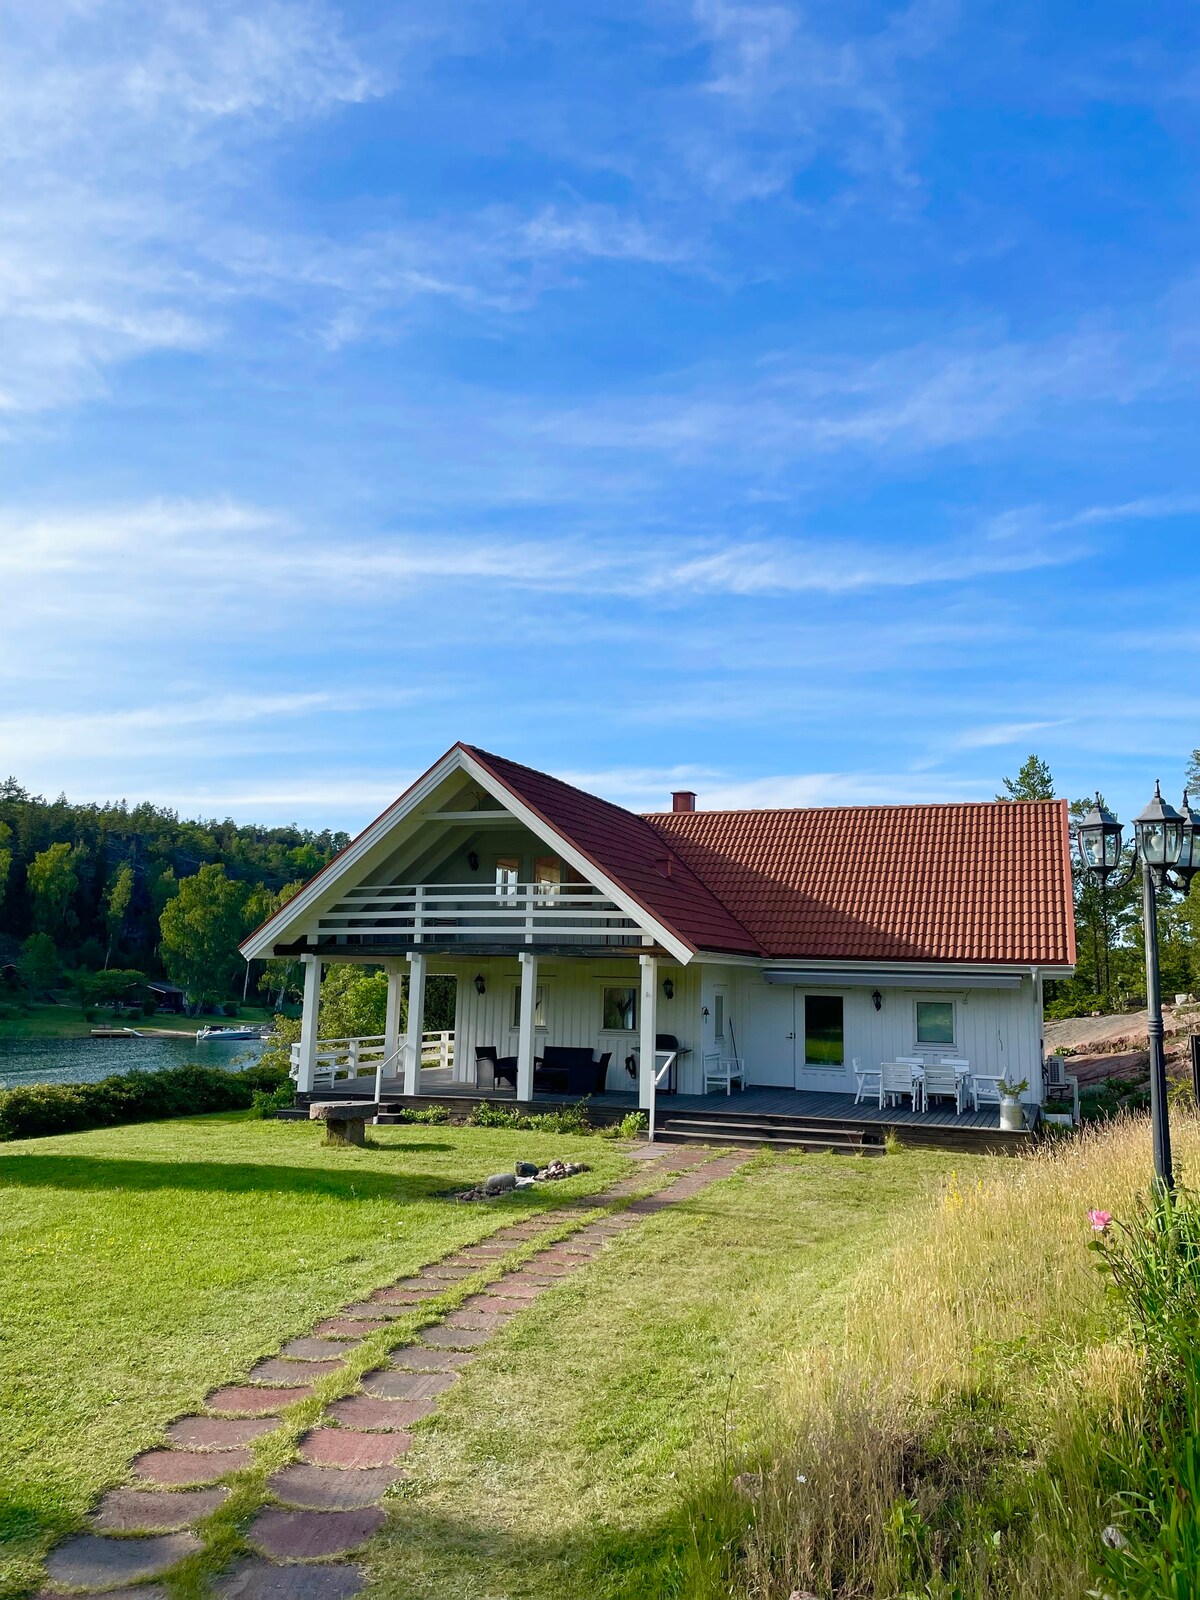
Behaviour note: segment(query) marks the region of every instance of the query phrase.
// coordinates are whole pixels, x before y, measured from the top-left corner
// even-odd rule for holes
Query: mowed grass
[[[963,1182],[988,1168],[987,1159],[908,1150],[875,1162],[830,1156],[757,1156],[743,1172],[647,1220],[511,1324],[444,1397],[436,1417],[418,1427],[410,1480],[393,1504],[389,1526],[368,1557],[369,1571],[389,1600],[548,1600],[565,1595],[627,1600],[689,1595],[697,1559],[693,1521],[729,1455],[744,1446],[739,1419],[769,1408],[788,1364],[843,1338],[846,1297],[956,1171]]]
[[[131,1455],[159,1441],[165,1422],[199,1405],[211,1387],[243,1377],[253,1363],[340,1306],[503,1225],[604,1186],[631,1167],[621,1149],[607,1141],[495,1130],[408,1126],[373,1129],[374,1149],[327,1150],[316,1125],[252,1120],[241,1114],[176,1120],[0,1145],[0,1593],[15,1593],[36,1583],[40,1556],[54,1536],[77,1527],[97,1493],[123,1479]],[[521,1158],[543,1161],[555,1156],[586,1161],[593,1170],[564,1184],[524,1192],[495,1205],[455,1206],[444,1197]]]

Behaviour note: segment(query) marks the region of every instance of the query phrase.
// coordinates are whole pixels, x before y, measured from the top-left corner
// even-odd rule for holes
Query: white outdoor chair
[[[882,1062],[879,1071],[879,1105],[881,1110],[891,1104],[893,1100],[907,1096],[911,1098],[913,1111],[918,1110],[921,1093],[920,1079],[915,1077],[912,1062]]]
[[[965,1089],[964,1079],[955,1069],[954,1063],[949,1060],[926,1065],[923,1076],[923,1094],[924,1110],[929,1111],[931,1097],[954,1098],[956,1113],[962,1113]]]
[[[1000,1105],[999,1085],[1004,1074],[973,1074],[970,1079],[970,1092],[973,1109],[979,1110],[981,1103]]]
[[[727,1095],[730,1095],[732,1081],[738,1080],[740,1090],[744,1091],[746,1078],[744,1064],[740,1058],[732,1057],[723,1057],[719,1052],[705,1053],[703,1058],[704,1090],[705,1094],[710,1093],[710,1085],[715,1084],[718,1088],[723,1086]]]
[[[878,1095],[880,1074],[880,1068],[862,1068],[860,1058],[853,1058],[852,1067],[856,1088],[854,1103],[858,1105],[865,1097]]]

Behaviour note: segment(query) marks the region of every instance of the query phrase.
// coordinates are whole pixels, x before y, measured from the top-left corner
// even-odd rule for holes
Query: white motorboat
[[[197,1042],[208,1041],[234,1042],[239,1041],[258,1041],[264,1037],[264,1030],[258,1027],[248,1026],[205,1026],[197,1031],[196,1036]]]

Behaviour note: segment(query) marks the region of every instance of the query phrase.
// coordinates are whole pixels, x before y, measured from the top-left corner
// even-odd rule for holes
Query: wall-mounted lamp
[[[668,976],[663,981],[663,989],[664,997],[669,1001],[673,999],[675,991],[674,986],[673,979]]]
[[[709,1008],[706,1006],[702,1008],[702,1020],[707,1021],[710,1015]]]
[[[472,872],[478,871],[479,865],[479,857],[477,851],[471,850],[467,856],[468,866]]]
[[[875,988],[871,997],[874,1008],[877,1012],[881,1010],[883,997],[879,990]]]
[[[486,992],[486,981],[482,973],[478,973],[474,979],[474,986],[478,995],[483,996]]]

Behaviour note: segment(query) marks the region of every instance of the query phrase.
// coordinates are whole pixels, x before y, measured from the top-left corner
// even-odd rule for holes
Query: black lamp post
[[[1135,847],[1133,859],[1117,887],[1129,885],[1140,864],[1143,881],[1143,912],[1154,1163],[1156,1182],[1167,1191],[1173,1188],[1158,954],[1157,893],[1170,885],[1173,873],[1178,887],[1186,889],[1200,865],[1200,814],[1191,809],[1185,792],[1183,814],[1162,799],[1158,782],[1151,802],[1135,820]],[[1122,827],[1097,797],[1096,804],[1076,828],[1077,842],[1082,864],[1104,887],[1121,862]]]

